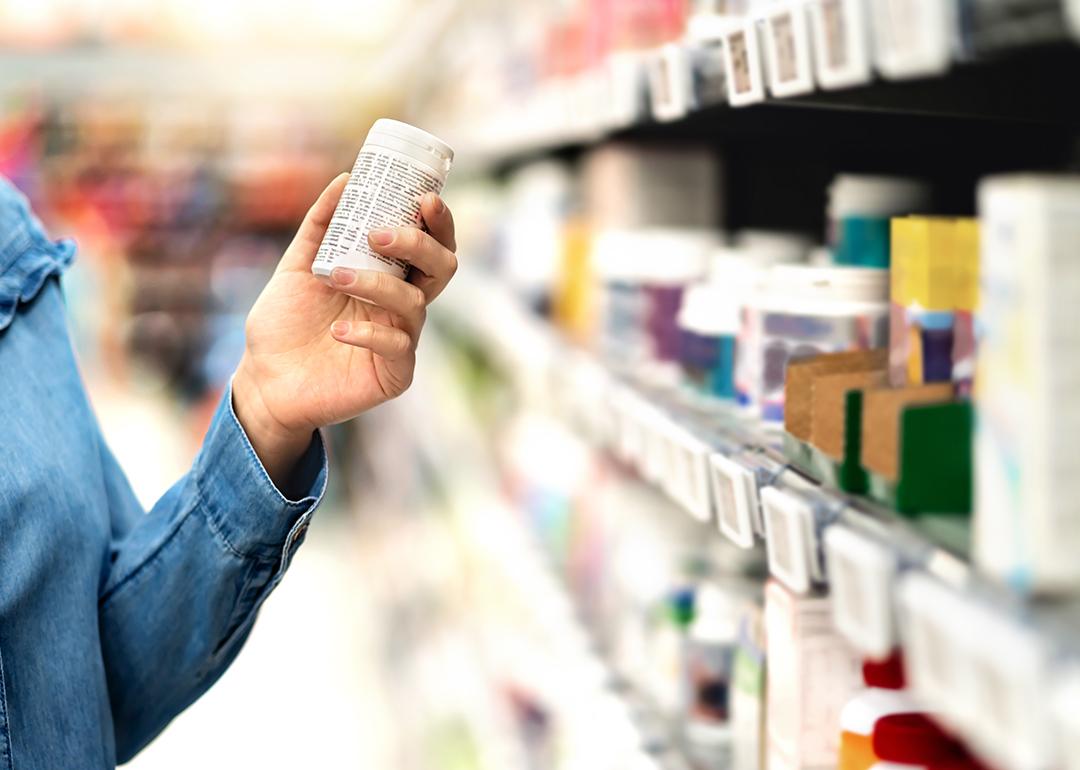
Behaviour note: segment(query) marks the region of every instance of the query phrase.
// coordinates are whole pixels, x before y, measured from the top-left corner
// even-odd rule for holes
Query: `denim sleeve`
[[[109,572],[100,601],[101,639],[119,762],[127,761],[215,682],[239,652],[253,624],[258,608],[282,577],[326,488],[327,464],[323,438],[317,433],[284,492],[274,487],[232,410],[231,387],[224,395],[192,470],[166,493],[148,514],[143,514],[118,464],[102,441],[101,448],[113,527]]]

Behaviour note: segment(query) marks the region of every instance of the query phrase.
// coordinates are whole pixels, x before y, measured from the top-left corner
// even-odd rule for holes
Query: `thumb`
[[[333,179],[320,195],[305,216],[297,232],[279,264],[279,270],[309,270],[317,253],[343,191],[350,177],[349,173],[344,172]]]

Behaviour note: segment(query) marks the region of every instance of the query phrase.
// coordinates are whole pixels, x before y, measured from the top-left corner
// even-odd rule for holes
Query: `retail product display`
[[[0,169],[27,191],[58,236],[74,230],[91,271],[65,276],[81,356],[198,405],[219,397],[243,347],[243,317],[320,187],[355,159],[352,175],[311,271],[324,280],[336,265],[408,276],[409,265],[378,257],[366,245],[371,227],[417,226],[421,196],[442,190],[455,155],[447,143],[386,113],[433,130],[460,151],[447,201],[455,215],[461,271],[430,308],[411,393],[330,434],[340,508],[355,509],[362,595],[372,606],[361,657],[379,695],[378,730],[393,747],[383,767],[485,770],[902,770],[1069,770],[1080,755],[1080,511],[1073,502],[1074,366],[1080,358],[1080,276],[1071,253],[1080,241],[1080,181],[1074,176],[1080,110],[1061,90],[1080,69],[1078,0],[588,0],[427,3],[403,0],[408,28],[379,67],[341,67],[287,97],[247,81],[167,94],[78,97],[28,89],[21,66],[0,68]],[[179,44],[118,9],[117,23],[97,29],[78,2],[0,14],[0,39],[70,5],[74,19],[51,38],[88,70],[141,70],[109,42]],[[397,71],[421,23],[437,29],[414,72]],[[379,96],[357,101],[349,87],[370,78]],[[266,79],[290,80],[281,63]]]
[[[973,316],[978,300],[978,225],[975,220],[909,217],[892,220],[892,252],[890,326],[890,382],[895,386],[954,380],[969,389],[973,373],[976,341]]]
[[[906,179],[860,175],[841,175],[834,180],[828,191],[828,240],[838,264],[856,266],[886,268],[890,267],[890,218],[924,212],[931,202],[927,184]]]
[[[832,628],[828,599],[820,597],[798,597],[777,583],[771,581],[766,588],[765,616],[768,670],[767,702],[768,768],[832,768],[837,766],[840,740],[837,728],[842,708],[857,686],[859,663],[847,644]]]
[[[386,257],[373,251],[368,242],[369,232],[380,227],[422,226],[421,201],[426,193],[442,193],[454,156],[453,149],[429,133],[399,121],[380,119],[373,125],[352,169],[352,174],[341,197],[312,266],[315,275],[328,279],[335,266],[389,273],[403,279],[408,275],[409,265],[401,260]]]
[[[761,288],[749,301],[740,335],[737,385],[740,402],[768,421],[783,421],[785,379],[788,361],[820,353],[870,349],[882,346],[887,341],[888,291],[888,272],[880,269],[841,267],[778,266],[771,269]]]
[[[680,311],[679,322],[682,333],[682,350],[680,356],[686,381],[694,391],[708,398],[731,400],[736,397],[736,346],[749,299],[766,281],[768,266],[801,261],[807,249],[805,242],[796,236],[758,231],[745,231],[736,235],[730,245],[719,248],[711,254],[708,279],[687,289]]]

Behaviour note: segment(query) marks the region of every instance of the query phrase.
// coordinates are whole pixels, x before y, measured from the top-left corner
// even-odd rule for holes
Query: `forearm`
[[[132,494],[118,494],[111,502],[120,519],[134,524],[111,545],[114,556],[99,605],[101,640],[120,757],[130,757],[182,709],[200,695],[222,673],[242,645],[260,604],[278,583],[303,538],[309,520],[325,489],[327,467],[322,441],[316,436],[293,462],[292,484],[301,490],[290,493],[272,484],[232,406],[237,399],[227,392],[221,402],[193,469],[144,516],[118,515],[138,506]],[[106,475],[114,480],[123,478],[119,467],[106,452]]]
[[[232,407],[255,452],[274,485],[281,490],[287,489],[297,462],[309,447],[314,435],[314,430],[289,428],[276,420],[266,406],[264,398],[245,356],[234,376],[232,386]]]

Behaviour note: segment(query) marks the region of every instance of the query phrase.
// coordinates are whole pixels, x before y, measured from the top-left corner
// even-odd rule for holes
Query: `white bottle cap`
[[[430,165],[444,174],[448,173],[454,158],[454,151],[449,145],[433,135],[414,126],[398,121],[384,118],[376,121],[369,132],[365,144],[372,144],[401,151]]]
[[[927,205],[929,198],[929,188],[925,183],[912,179],[884,176],[842,174],[836,177],[829,189],[828,216],[832,219],[855,216],[887,217],[917,213]]]
[[[692,283],[704,277],[707,273],[709,256],[717,245],[718,235],[715,231],[700,229],[650,228],[638,232],[639,244],[650,256],[642,267],[646,270],[645,282],[652,285],[667,286],[677,286]]]
[[[726,288],[710,282],[690,286],[684,294],[678,318],[678,324],[681,329],[704,336],[735,336],[740,330],[740,308],[737,295]]]
[[[889,295],[889,273],[888,269],[855,267],[820,267],[797,265],[778,265],[770,269],[770,281],[780,290],[789,292],[796,296],[805,296],[840,301],[886,301]]]
[[[695,618],[689,630],[691,637],[698,641],[716,643],[735,643],[738,639],[738,603],[730,591],[719,585],[709,582],[705,582],[698,586],[695,597]]]

